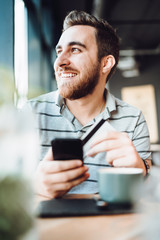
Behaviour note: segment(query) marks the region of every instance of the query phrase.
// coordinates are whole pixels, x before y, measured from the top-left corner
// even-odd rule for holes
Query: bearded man
[[[105,20],[96,18],[84,12],[75,11],[69,13],[64,20],[63,31],[58,43],[56,47],[57,57],[54,64],[55,75],[57,80],[58,90],[41,96],[30,101],[32,107],[38,116],[38,122],[41,139],[41,160],[37,168],[35,179],[37,193],[50,198],[54,198],[62,196],[66,193],[98,193],[97,178],[97,170],[101,167],[134,167],[143,169],[146,176],[147,170],[146,166],[150,166],[151,162],[150,143],[147,125],[141,111],[114,97],[106,88],[106,84],[114,72],[118,63],[119,53],[119,39],[115,31]],[[95,139],[91,145],[83,164],[81,160],[77,159],[73,160],[57,161],[53,159],[51,148],[51,141],[54,137],[73,138],[81,138],[86,131],[95,123],[100,116],[111,124],[116,131],[108,131],[101,134]]]

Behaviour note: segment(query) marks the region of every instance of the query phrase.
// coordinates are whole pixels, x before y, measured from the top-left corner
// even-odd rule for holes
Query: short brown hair
[[[112,26],[105,20],[98,18],[83,11],[72,10],[66,17],[65,17],[63,25],[63,31],[75,25],[86,25],[94,27],[96,30],[96,38],[98,50],[98,58],[99,62],[104,56],[111,55],[113,55],[115,59],[115,64],[111,70],[108,76],[106,81],[110,78],[114,71],[118,63],[119,57],[119,38]]]

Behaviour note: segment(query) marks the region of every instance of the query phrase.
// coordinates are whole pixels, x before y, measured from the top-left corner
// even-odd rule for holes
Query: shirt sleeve
[[[140,114],[134,130],[134,132],[132,140],[135,147],[140,156],[143,160],[147,159],[151,159],[150,143],[150,139],[148,127],[145,119],[141,111]]]

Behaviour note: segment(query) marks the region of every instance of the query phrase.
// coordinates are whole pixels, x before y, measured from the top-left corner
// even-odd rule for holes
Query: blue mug
[[[113,167],[111,168],[102,168],[98,170],[98,178],[99,194],[102,200],[112,203],[133,203],[139,200],[142,187],[144,179],[143,172],[143,170],[139,168],[119,168]]]

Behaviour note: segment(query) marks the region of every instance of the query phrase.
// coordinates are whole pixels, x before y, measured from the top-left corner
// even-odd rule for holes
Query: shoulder
[[[54,92],[50,92],[39,96],[28,101],[28,103],[35,112],[38,112],[42,110],[43,109],[49,109],[54,107],[52,106],[56,106],[57,98],[57,91],[52,91]]]
[[[126,115],[130,115],[131,114],[135,116],[139,116],[141,114],[141,110],[138,108],[130,104],[129,104],[126,102],[117,98],[115,98],[116,108],[118,112],[121,112]]]
[[[114,109],[111,113],[110,120],[113,120],[116,125],[117,128],[123,131],[130,131],[136,128],[136,126],[142,123],[146,124],[143,113],[142,112],[140,109],[119,99],[115,97],[114,96],[115,106],[115,111]]]
[[[31,105],[39,104],[44,103],[55,103],[56,101],[57,91],[52,91],[54,92],[50,92],[39,96],[28,101]]]
[[[107,97],[106,102],[107,100],[106,106],[111,114],[112,115],[139,115],[141,113],[140,109],[139,109],[136,107],[131,105],[116,97],[107,90],[108,91],[107,93]]]

